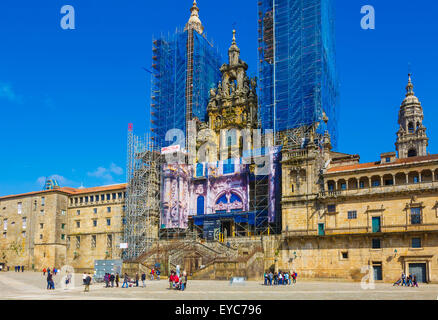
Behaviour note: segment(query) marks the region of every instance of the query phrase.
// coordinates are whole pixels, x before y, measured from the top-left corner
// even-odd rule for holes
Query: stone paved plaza
[[[8,272],[0,272],[0,299],[39,299],[48,300],[53,299],[86,300],[132,299],[155,300],[178,300],[182,299],[193,300],[263,300],[267,299],[282,300],[305,300],[309,299],[324,300],[335,300],[339,299],[356,300],[364,299],[369,300],[437,300],[438,294],[438,285],[422,285],[418,288],[394,287],[390,284],[376,284],[375,290],[362,290],[360,283],[309,281],[300,281],[294,286],[279,286],[267,287],[258,282],[252,281],[241,284],[230,285],[228,281],[189,281],[187,290],[183,292],[168,289],[168,280],[154,281],[147,280],[146,288],[106,288],[100,283],[91,285],[89,293],[83,293],[82,278],[80,274],[75,275],[75,288],[67,290],[60,288],[61,276],[55,276],[55,291],[46,290],[46,278],[40,273],[26,272],[22,273]]]

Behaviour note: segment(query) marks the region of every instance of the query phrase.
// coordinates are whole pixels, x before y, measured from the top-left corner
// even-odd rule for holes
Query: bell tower
[[[414,87],[411,80],[411,74],[409,74],[409,80],[406,89],[407,90],[406,97],[402,103],[400,108],[398,121],[400,128],[397,133],[396,148],[399,158],[404,158],[420,156],[426,156],[427,154],[428,138],[426,134],[426,128],[424,127],[422,122],[424,117],[422,107],[420,101],[415,95],[413,89]]]

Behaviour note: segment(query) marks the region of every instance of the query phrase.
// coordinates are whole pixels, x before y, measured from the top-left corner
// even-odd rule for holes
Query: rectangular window
[[[348,259],[348,252],[342,252],[342,259]]]
[[[101,196],[101,201],[104,201],[105,200],[105,196],[103,193]]]
[[[75,204],[78,204],[78,198],[75,198]]]
[[[65,238],[65,234],[61,234],[61,240],[64,240]]]
[[[335,213],[336,211],[336,205],[327,205],[327,211],[330,213]]]
[[[356,219],[357,219],[357,211],[349,211],[348,214],[348,218],[349,220]]]
[[[115,200],[116,200],[116,193],[113,193],[112,195],[112,199]]]
[[[23,238],[27,237],[26,236],[26,231],[22,231],[22,233],[21,233]]]
[[[43,235],[41,234],[40,233],[39,239],[42,240],[43,239]]]
[[[360,181],[359,184],[359,188],[361,189],[365,188],[365,184],[364,181]]]
[[[107,226],[110,226],[111,224],[111,219],[109,218],[106,219],[107,223]]]
[[[108,235],[107,238],[107,246],[108,248],[112,248],[112,235]]]
[[[76,236],[76,248],[80,248],[80,243],[81,241],[80,236]]]
[[[94,208],[93,211],[94,214],[97,214],[97,208]]]
[[[90,197],[90,202],[94,202],[94,197],[92,194]]]
[[[97,227],[97,220],[93,220],[93,227]]]
[[[118,199],[122,199],[122,194],[120,191],[118,194]]]
[[[391,162],[391,158],[390,157],[386,157],[385,161],[386,159],[386,163],[387,163]]]
[[[22,202],[18,202],[17,205],[17,212],[18,214],[22,214]]]
[[[422,238],[412,238],[412,248],[422,248],[421,239]]]
[[[79,201],[82,205],[83,201],[83,197],[80,197],[80,201]]]
[[[42,223],[40,223],[40,229],[43,229],[44,228],[44,224]]]
[[[61,210],[61,215],[65,215],[66,213],[66,211],[65,210]]]
[[[85,196],[85,203],[88,203],[88,196]]]
[[[372,249],[381,249],[381,239],[372,239]]]
[[[76,212],[79,217],[80,214],[80,210],[76,210],[78,211]]]
[[[61,229],[65,229],[65,224],[63,224],[65,223],[61,224]]]
[[[122,208],[123,212],[126,212],[126,205],[123,205]]]
[[[421,224],[422,222],[421,208],[419,207],[415,207],[417,208],[411,208],[411,224]]]
[[[111,207],[107,207],[107,212],[110,213],[111,211]]]
[[[321,223],[322,224],[318,224],[318,235],[320,236],[324,236],[325,234],[325,225]]]
[[[107,202],[109,200],[111,200],[111,195],[110,194],[106,194],[106,198]]]
[[[76,221],[76,227],[79,228],[80,228],[80,221]]]
[[[3,232],[3,238],[7,238],[7,232]]]
[[[96,240],[96,235],[92,235],[91,240],[91,246],[92,248],[96,248],[96,242],[97,238]]]
[[[347,188],[347,184],[346,183],[342,183],[341,186],[341,190],[346,190]]]
[[[45,197],[41,197],[41,206],[44,206],[45,204]]]
[[[27,219],[28,218],[24,217],[22,219],[22,228],[25,229],[27,228]]]
[[[44,215],[44,210],[40,210],[40,214],[43,215]]]

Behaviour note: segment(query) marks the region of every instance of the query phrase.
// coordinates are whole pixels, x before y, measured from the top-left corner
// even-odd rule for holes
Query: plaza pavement
[[[90,285],[90,293],[83,293],[82,274],[76,274],[74,278],[75,287],[65,290],[60,287],[61,277],[58,273],[55,277],[55,290],[46,290],[46,278],[40,273],[31,272],[17,273],[11,272],[0,272],[0,299],[77,300],[100,300],[123,299],[130,300],[134,299],[149,300],[340,300],[438,300],[438,285],[430,285],[420,284],[420,288],[400,287],[394,287],[390,284],[375,283],[375,290],[363,290],[360,283],[325,281],[299,281],[293,286],[263,286],[261,282],[249,281],[244,284],[231,285],[228,281],[189,281],[187,290],[183,292],[174,290],[168,290],[168,280],[154,281],[147,280],[145,289],[141,287],[121,288],[107,288],[101,283]]]

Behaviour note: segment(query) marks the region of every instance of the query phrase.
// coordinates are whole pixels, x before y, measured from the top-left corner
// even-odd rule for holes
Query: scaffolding
[[[158,147],[164,147],[173,142],[165,142],[165,134],[172,129],[178,129],[187,132],[188,122],[196,118],[202,121],[206,120],[206,112],[209,96],[209,90],[217,85],[221,78],[220,69],[222,59],[219,52],[205,36],[200,34],[192,28],[182,31],[177,29],[174,34],[166,36],[162,35],[158,38],[153,40],[151,110],[150,108],[152,139]]]
[[[132,261],[140,255],[150,249],[154,243],[158,238],[158,224],[160,212],[160,165],[161,157],[152,140],[147,136],[141,138],[133,134],[132,125],[130,125],[128,131],[127,183],[126,211],[124,222],[124,242],[128,245],[123,254],[123,259]]]
[[[260,116],[263,130],[272,129],[276,133],[297,128],[303,126],[305,127],[318,122],[318,132],[323,134],[327,129],[331,136],[333,145],[336,146],[337,136],[338,88],[338,82],[336,70],[334,12],[333,0],[258,0],[259,14],[259,72],[260,84],[259,88]]]

